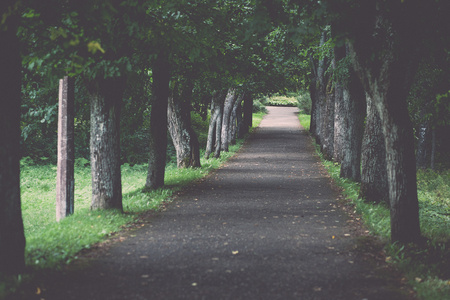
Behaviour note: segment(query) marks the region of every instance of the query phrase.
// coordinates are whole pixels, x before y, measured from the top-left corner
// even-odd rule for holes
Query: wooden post
[[[58,150],[57,171],[56,206],[56,220],[59,221],[74,212],[74,83],[73,79],[66,76],[59,82],[59,102],[58,125]]]

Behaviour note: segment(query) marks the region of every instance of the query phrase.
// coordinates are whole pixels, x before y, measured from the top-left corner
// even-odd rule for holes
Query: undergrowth
[[[396,265],[403,273],[416,292],[419,299],[430,300],[445,300],[450,299],[450,170],[438,172],[429,170],[418,170],[417,175],[421,230],[426,242],[419,245],[412,244],[402,245],[390,242],[390,212],[388,206],[381,204],[368,203],[359,197],[359,184],[348,179],[340,178],[340,164],[325,160],[316,145],[317,152],[331,177],[341,190],[343,195],[350,200],[355,212],[361,216],[365,225],[373,235],[379,236],[385,243],[386,261]],[[303,127],[309,129],[310,115],[299,114],[299,119]]]

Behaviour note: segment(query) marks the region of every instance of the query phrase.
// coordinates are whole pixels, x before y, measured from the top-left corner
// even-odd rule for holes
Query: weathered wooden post
[[[59,102],[58,125],[58,150],[57,171],[56,206],[56,218],[58,222],[62,219],[74,212],[74,82],[73,78],[66,76],[59,82]]]

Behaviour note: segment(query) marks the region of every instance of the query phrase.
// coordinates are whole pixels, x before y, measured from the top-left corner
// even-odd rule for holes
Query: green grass
[[[299,119],[302,126],[306,131],[309,131],[310,129],[310,121],[311,117],[309,115],[301,114],[300,112],[299,117]]]
[[[389,243],[390,231],[390,213],[387,206],[367,203],[358,197],[359,193],[359,184],[346,179],[340,178],[340,164],[324,160],[318,150],[323,163],[333,180],[340,188],[345,198],[352,201],[346,205],[351,205],[356,213],[360,214],[363,221],[372,234],[381,237],[386,244],[385,249],[388,262],[395,264],[404,274],[417,293],[418,299],[433,300],[439,300],[450,299],[450,170],[439,172],[419,170],[417,174],[421,229],[423,235],[428,241],[422,245],[401,245]],[[299,115],[302,126],[309,128],[309,115]]]

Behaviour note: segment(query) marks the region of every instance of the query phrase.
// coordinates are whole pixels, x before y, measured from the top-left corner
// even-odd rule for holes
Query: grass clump
[[[325,167],[333,180],[340,188],[344,196],[351,201],[348,205],[352,205],[355,212],[359,214],[367,227],[372,234],[380,237],[385,243],[386,261],[395,264],[405,275],[416,292],[419,299],[430,300],[439,300],[450,299],[450,170],[438,172],[429,170],[421,170],[417,171],[418,196],[420,212],[421,231],[426,240],[422,245],[401,245],[389,242],[390,236],[390,213],[389,208],[382,204],[367,203],[359,197],[359,184],[340,177],[340,164],[324,160],[317,146],[317,151]],[[309,129],[310,115],[300,114],[299,119],[303,127]]]

